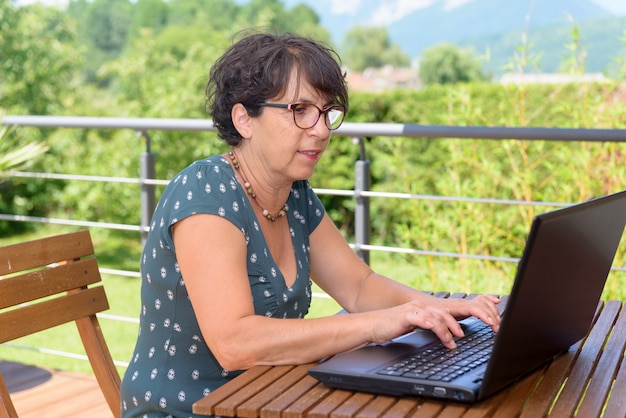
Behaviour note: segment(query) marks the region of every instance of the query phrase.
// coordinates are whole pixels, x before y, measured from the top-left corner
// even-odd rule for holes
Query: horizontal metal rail
[[[566,207],[572,203],[517,200],[486,198],[475,198],[451,196],[430,195],[403,193],[391,192],[369,191],[339,190],[335,189],[313,188],[317,195],[331,195],[351,197],[359,196],[398,199],[408,199],[437,201],[458,202],[487,204],[520,205],[554,207]],[[167,180],[155,180],[135,178],[82,175],[68,174],[40,173],[34,172],[13,172],[8,174],[13,177],[82,181],[136,184],[149,184],[166,186],[170,182]]]
[[[381,123],[355,123],[345,122],[335,131],[337,135],[356,137],[372,137],[376,136],[397,137],[447,138],[502,139],[547,140],[598,142],[626,142],[626,129],[565,128],[476,126],[457,126]],[[29,116],[7,115],[2,118],[2,125],[27,126],[45,128],[125,129],[130,129],[141,132],[151,130],[196,131],[215,131],[212,120],[196,119],[123,118],[107,117],[51,116]]]

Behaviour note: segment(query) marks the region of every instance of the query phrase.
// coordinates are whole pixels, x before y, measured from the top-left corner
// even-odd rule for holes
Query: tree
[[[172,24],[181,26],[195,24],[208,26],[213,30],[228,30],[232,29],[239,7],[233,0],[174,0],[167,3],[169,7],[169,20],[168,24]]]
[[[470,51],[466,49],[462,49],[454,45],[446,43],[442,43],[429,48],[424,51],[420,63],[419,70],[420,78],[425,85],[436,84],[451,84],[478,81],[485,80],[486,76],[483,71],[480,60],[472,55]]]
[[[141,30],[145,28],[151,28],[155,33],[159,33],[163,28],[167,26],[169,17],[168,12],[168,5],[162,0],[137,0],[133,8],[132,19],[130,25],[130,30],[129,35],[131,39],[139,37]]]
[[[85,7],[84,15],[75,17],[84,22],[81,31],[81,37],[86,40],[87,49],[86,60],[87,65],[86,72],[89,81],[95,81],[97,71],[103,63],[121,55],[126,45],[130,29],[133,6],[129,0],[94,0]]]
[[[320,18],[310,6],[301,3],[288,10],[283,13],[278,29],[288,32],[295,33],[304,36],[308,36],[316,40],[330,44],[331,42],[331,37],[329,32],[320,25]]]
[[[362,71],[368,68],[379,68],[386,65],[399,66],[408,66],[410,61],[407,55],[403,53],[398,45],[392,45],[387,30],[381,27],[366,27],[356,26],[346,34],[342,46],[342,56],[348,66],[353,70],[358,71]]]
[[[9,0],[0,0],[0,75],[0,107],[4,112],[39,115],[54,114],[62,107],[63,98],[70,96],[76,71],[81,65],[79,49],[74,45],[75,29],[70,19],[55,8],[47,8],[39,4],[22,7],[13,6]]]
[[[237,17],[236,26],[240,28],[259,28],[263,30],[270,29],[278,33],[288,32],[296,34],[310,37],[319,41],[329,43],[330,35],[325,29],[320,26],[320,19],[314,10],[309,6],[302,4],[297,5],[291,9],[287,10],[281,0],[250,0],[248,3],[240,7]]]

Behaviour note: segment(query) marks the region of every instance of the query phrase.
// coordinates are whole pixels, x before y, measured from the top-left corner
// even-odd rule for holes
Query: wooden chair
[[[102,283],[89,231],[80,231],[7,246],[0,248],[0,344],[75,320],[84,347],[97,380],[114,417],[120,417],[120,377],[103,336],[96,314],[110,308]],[[0,418],[18,416],[1,373],[0,374]]]

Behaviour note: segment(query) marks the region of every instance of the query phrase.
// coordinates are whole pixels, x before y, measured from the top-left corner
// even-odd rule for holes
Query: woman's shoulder
[[[197,173],[205,173],[209,174],[211,173],[218,174],[223,173],[228,174],[232,174],[232,169],[227,159],[222,155],[218,154],[199,160],[193,162],[179,172],[171,181],[176,183],[189,177],[190,173],[198,177],[201,175]]]
[[[193,196],[199,193],[201,195],[205,193],[209,194],[213,191],[221,191],[234,190],[236,187],[235,182],[236,182],[232,168],[226,159],[221,155],[215,155],[199,160],[195,161],[176,174],[171,180],[165,190],[162,196],[162,200],[183,199],[183,196]]]

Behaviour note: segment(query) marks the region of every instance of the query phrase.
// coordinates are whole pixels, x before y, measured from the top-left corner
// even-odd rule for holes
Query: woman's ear
[[[233,107],[231,111],[231,116],[234,126],[241,136],[245,139],[249,139],[252,136],[251,119],[244,105],[240,103],[236,103]]]

